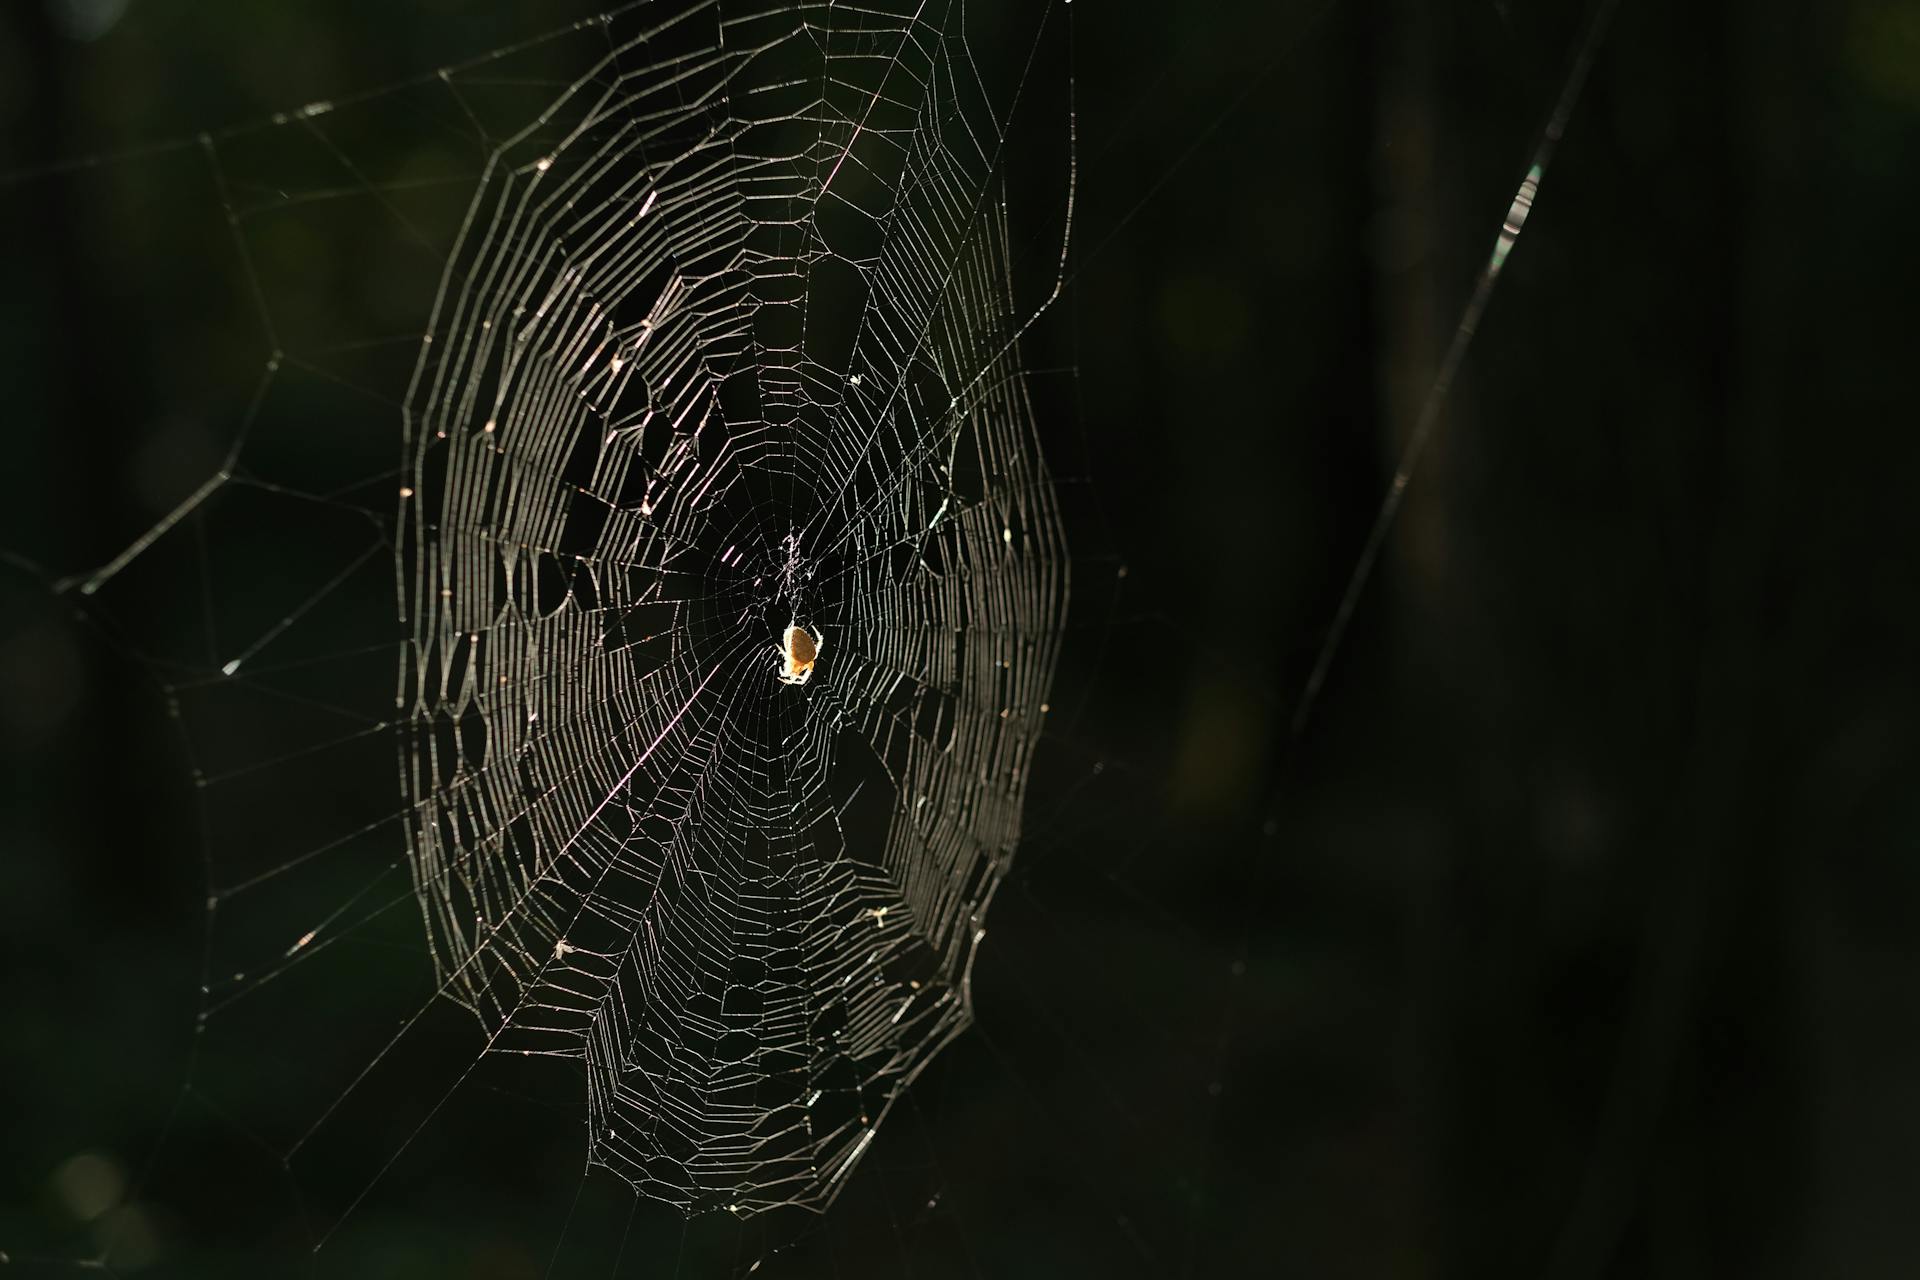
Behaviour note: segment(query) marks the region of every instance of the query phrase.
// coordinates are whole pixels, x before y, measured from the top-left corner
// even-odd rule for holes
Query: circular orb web
[[[568,1056],[585,1064],[591,1159],[669,1204],[747,1212],[830,1201],[900,1091],[970,1019],[966,981],[986,909],[1012,852],[1068,596],[1061,526],[1018,362],[994,121],[958,36],[880,3],[809,26],[805,10],[744,15],[705,5],[624,45],[493,155],[445,277],[410,393],[397,581],[411,644],[401,675],[411,868],[442,990],[481,1018],[491,1050]],[[793,624],[826,641],[804,685],[781,681],[782,639]]]

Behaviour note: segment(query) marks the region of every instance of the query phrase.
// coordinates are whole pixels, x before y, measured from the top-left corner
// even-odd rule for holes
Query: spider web
[[[1032,898],[1029,781],[1043,730],[1054,743],[1070,576],[1076,620],[1100,612],[1078,528],[1044,446],[1044,381],[1020,347],[1063,289],[1076,190],[1070,77],[1055,77],[1042,44],[1065,15],[940,3],[782,4],[636,4],[377,91],[66,167],[94,204],[140,219],[121,182],[207,210],[176,287],[259,352],[186,360],[156,324],[151,358],[175,399],[209,403],[218,432],[160,423],[168,502],[59,589],[157,676],[189,747],[205,852],[204,959],[188,1081],[156,1144],[180,1168],[241,1168],[193,1150],[211,1129],[283,1175],[284,1221],[241,1223],[270,1193],[146,1177],[176,1209],[193,1200],[239,1268],[324,1247],[328,1273],[361,1274],[397,1200],[432,1224],[448,1177],[469,1223],[567,1187],[577,1207],[614,1182],[624,1211],[658,1200],[692,1221],[740,1224],[734,1271],[770,1256],[765,1220],[825,1206],[862,1180],[920,1172],[887,1148],[913,1126],[930,1070],[971,1022],[970,981],[987,914],[1018,846]],[[1036,1144],[1176,1179],[1171,1227],[1096,1188],[1099,1244],[1160,1275],[1193,1258],[1246,958],[1180,942],[1180,906],[1145,901],[1122,948],[1065,930],[1029,976],[1035,986],[1102,955],[1100,988],[1197,992],[1171,1019],[1062,1045],[1075,1091],[1113,1104],[1098,1125]],[[1096,856],[1058,859],[1073,890],[1127,893],[1177,833],[1163,816]],[[1126,180],[1103,249],[1287,53],[1276,44],[1214,122]],[[102,1217],[88,1265],[138,1265],[141,1204]],[[795,625],[820,641],[806,682],[782,682],[781,636]],[[1529,175],[1484,280],[1492,282],[1532,197]],[[1177,1071],[1133,1051],[1144,1030],[1175,1048]],[[918,1222],[950,1213],[937,1174]],[[1053,148],[1025,176],[1019,152],[1037,138]],[[510,1250],[497,1238],[470,1246],[489,1265]],[[1002,949],[999,967],[1025,983],[1021,954]],[[1133,1114],[1152,1095],[1174,1120]],[[1072,786],[1103,774],[1104,749]]]
[[[493,1049],[581,1058],[586,1071],[592,1158],[670,1203],[747,1210],[828,1200],[900,1091],[969,1017],[965,979],[986,908],[1017,840],[1024,784],[1067,599],[1060,530],[1015,360],[1002,208],[988,201],[998,135],[961,50],[917,9],[735,16],[708,5],[625,42],[490,161],[442,291],[410,398],[399,563],[410,640],[403,670],[409,857],[441,988],[481,1019]],[[770,639],[792,621],[829,640],[820,679],[798,692],[770,680]]]
[[[969,974],[989,905],[1013,855],[1067,607],[1069,564],[1016,339],[1057,294],[1068,196],[1034,298],[1016,296],[1004,175],[1007,129],[1029,68],[991,88],[955,4],[759,5],[634,5],[362,99],[320,102],[194,140],[223,211],[251,310],[270,346],[232,449],[201,485],[122,553],[62,587],[101,608],[191,564],[206,593],[208,661],[150,654],[188,739],[208,837],[207,962],[190,1094],[239,1128],[348,1216],[488,1058],[564,1060],[590,1163],[686,1213],[827,1206],[915,1076],[971,1021]],[[366,319],[304,275],[316,234],[364,244],[370,220],[422,251],[389,271],[395,297],[431,298],[426,330],[367,342]],[[400,120],[422,134],[395,173],[370,172],[363,157]],[[808,680],[782,681],[779,640],[795,624],[820,646]],[[300,805],[302,781],[321,762],[357,783]],[[245,1085],[263,1051],[284,1067],[266,1106]],[[340,1219],[316,1208],[310,1229],[322,1244]],[[481,1039],[444,1025],[457,1007]]]

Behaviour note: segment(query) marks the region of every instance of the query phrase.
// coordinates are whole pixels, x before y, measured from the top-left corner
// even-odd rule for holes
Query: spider
[[[806,629],[796,623],[786,626],[781,644],[774,647],[781,660],[779,679],[788,685],[802,685],[807,682],[823,645],[823,637]]]

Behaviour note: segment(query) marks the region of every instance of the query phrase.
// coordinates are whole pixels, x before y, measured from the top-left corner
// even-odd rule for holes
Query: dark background
[[[135,575],[86,605],[49,582],[106,561],[217,466],[263,359],[208,170],[195,151],[122,152],[463,60],[592,10],[523,0],[190,5],[105,2],[17,0],[0,12],[0,380],[0,778],[0,1245],[23,1275],[103,1253],[112,1270],[186,1276],[456,1276],[777,1275],[1904,1276],[1920,1273],[1920,823],[1912,380],[1920,283],[1920,8],[1910,0],[1623,2],[1311,721],[1297,738],[1286,727],[1403,442],[1578,48],[1590,10],[1551,1],[1078,5],[1054,9],[1037,81],[1077,93],[1080,178],[1071,292],[1026,347],[1042,378],[1056,470],[1071,492],[1075,625],[1021,851],[975,977],[979,1027],[941,1055],[822,1224],[689,1227],[579,1169],[578,1115],[473,1108],[428,1174],[397,1178],[315,1257],[314,1171],[223,1109],[242,1081],[267,1115],[290,1065],[269,1044],[191,1063],[208,841],[164,689],[182,669],[159,652],[216,613],[191,576]],[[385,278],[377,244],[287,251],[325,279]],[[1057,180],[1023,231],[1025,283],[1049,273]],[[364,334],[419,329],[416,294],[357,301]],[[314,390],[309,453],[321,459],[336,410]],[[313,796],[351,785],[323,761],[301,776]]]

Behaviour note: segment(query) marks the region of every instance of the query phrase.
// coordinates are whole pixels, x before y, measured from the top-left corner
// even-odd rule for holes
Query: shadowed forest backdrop
[[[1549,0],[1081,4],[1035,78],[1076,90],[1080,174],[1069,294],[1023,347],[1034,368],[1078,368],[1042,391],[1056,470],[1075,488],[1073,639],[1019,854],[974,977],[978,1023],[918,1083],[913,1137],[885,1133],[833,1215],[761,1266],[769,1276],[1911,1276],[1920,1266],[1920,706],[1912,387],[1920,274],[1920,8],[1910,0],[1623,2],[1310,723],[1296,740],[1287,724],[1405,438],[1588,25],[1586,5]],[[47,582],[107,561],[218,466],[261,349],[253,331],[187,364],[173,307],[215,309],[237,278],[208,191],[156,176],[152,205],[91,200],[85,176],[0,185],[0,550],[0,1059],[0,1250],[43,1259],[89,1255],[116,1228],[116,1267],[180,1277],[308,1274],[290,1178],[181,1086],[188,1072],[205,887],[187,767],[131,618],[197,624],[198,606],[132,594],[109,621]],[[483,53],[593,10],[528,0],[302,3],[17,0],[0,12],[0,174],[11,175],[350,93]],[[320,1274],[523,1277],[607,1272],[550,1264],[570,1202],[613,1191],[580,1173],[578,1120],[559,1115],[468,1141],[463,1159]],[[732,1274],[738,1243],[638,1216],[621,1275]],[[1030,287],[1051,270],[1061,183],[1051,156],[1015,263]],[[368,333],[418,300],[367,298]],[[377,245],[338,273],[377,288]]]

